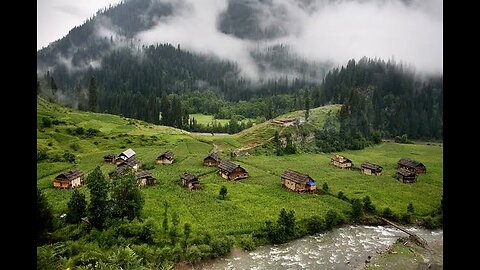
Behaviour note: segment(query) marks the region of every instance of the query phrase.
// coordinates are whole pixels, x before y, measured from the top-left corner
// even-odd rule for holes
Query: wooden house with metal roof
[[[353,165],[352,161],[349,159],[343,156],[336,154],[331,158],[331,164],[337,167],[345,169],[351,169]]]
[[[398,180],[403,182],[404,183],[412,183],[416,181],[417,174],[413,171],[408,170],[404,168],[398,168],[396,174]]]
[[[284,187],[294,191],[313,191],[317,189],[316,184],[316,183],[309,175],[305,174],[292,170],[288,169],[281,175],[282,185]]]
[[[367,162],[365,162],[361,164],[361,169],[364,174],[371,175],[377,175],[375,176],[381,175],[382,169],[383,169],[382,166],[375,164]]]
[[[216,152],[211,152],[208,156],[204,158],[203,162],[204,166],[215,167],[213,166],[218,166],[218,165],[221,160],[221,159],[217,154]]]
[[[180,177],[182,185],[182,186],[192,190],[197,190],[201,188],[200,185],[199,181],[198,176],[195,175],[191,173],[185,172]]]
[[[82,186],[83,184],[84,178],[84,174],[81,170],[75,169],[77,170],[72,170],[62,173],[55,177],[54,181],[53,179],[53,184],[54,188],[65,189],[71,189]]]
[[[165,152],[157,157],[155,161],[157,165],[158,164],[172,164],[174,161],[175,155],[169,150]]]
[[[426,168],[424,164],[420,162],[413,160],[405,158],[401,158],[397,163],[397,169],[399,168],[403,168],[410,171],[414,172],[417,174],[426,173]]]
[[[232,163],[228,161],[220,161],[218,165],[219,171],[218,171],[221,176],[226,179],[231,180],[236,180],[243,179],[248,177],[248,172],[243,168],[240,165]]]

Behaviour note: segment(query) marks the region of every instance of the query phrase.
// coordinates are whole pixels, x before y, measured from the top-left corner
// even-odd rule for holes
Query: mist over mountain
[[[51,88],[53,79],[59,90],[52,94],[58,99],[73,106],[80,106],[88,100],[87,86],[94,76],[98,85],[98,104],[100,110],[145,119],[149,108],[155,107],[162,95],[181,95],[186,108],[190,113],[201,112],[227,117],[237,114],[254,117],[263,116],[268,119],[288,110],[302,109],[305,95],[316,93],[316,105],[337,101],[332,93],[328,99],[322,97],[323,81],[328,73],[354,59],[358,61],[366,58],[380,66],[372,76],[386,76],[388,68],[394,66],[401,78],[409,82],[408,91],[414,93],[429,88],[421,83],[435,81],[436,92],[441,84],[443,69],[443,19],[442,0],[201,0],[126,0],[115,6],[100,10],[81,25],[74,28],[64,37],[37,52],[37,72],[43,79],[44,88]],[[399,79],[391,84],[364,79],[373,85],[364,85],[362,90],[346,78],[340,78],[336,87],[347,93],[346,85],[358,91],[393,85],[391,89],[379,89],[381,101],[395,89],[408,89],[398,85]],[[208,102],[186,100],[195,93],[215,97],[216,106]],[[254,100],[251,104],[262,104],[267,107],[260,109],[253,106],[240,108],[228,102],[249,101]],[[398,90],[395,94],[400,101],[404,96]]]

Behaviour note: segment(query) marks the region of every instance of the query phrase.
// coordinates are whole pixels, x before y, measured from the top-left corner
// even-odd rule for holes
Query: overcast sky
[[[68,34],[69,30],[76,26],[80,25],[87,19],[96,13],[97,10],[106,7],[110,4],[115,4],[121,2],[121,0],[37,0],[37,50],[47,46],[50,43],[59,39]]]

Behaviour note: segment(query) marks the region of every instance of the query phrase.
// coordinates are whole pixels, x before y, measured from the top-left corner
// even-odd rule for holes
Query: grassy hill
[[[358,171],[338,169],[329,164],[331,154],[302,154],[281,156],[265,155],[254,155],[236,158],[235,162],[246,168],[251,177],[237,182],[228,182],[216,174],[216,169],[202,166],[202,161],[216,143],[220,148],[220,156],[228,158],[229,149],[237,148],[252,142],[259,143],[272,136],[279,127],[268,121],[234,135],[218,136],[198,136],[175,128],[153,125],[141,121],[108,114],[83,112],[61,106],[39,99],[37,105],[37,118],[39,123],[37,134],[37,146],[46,152],[48,158],[37,163],[37,185],[47,196],[57,217],[66,211],[72,190],[55,190],[51,182],[57,174],[71,168],[79,168],[87,174],[99,165],[105,174],[114,169],[114,164],[103,164],[103,156],[108,153],[119,153],[127,148],[134,149],[142,163],[152,163],[157,156],[166,150],[172,150],[177,157],[173,165],[156,165],[151,174],[158,179],[158,185],[141,189],[145,199],[143,217],[153,217],[161,228],[164,201],[168,201],[172,208],[179,213],[181,224],[189,222],[195,230],[204,230],[218,234],[238,235],[251,232],[264,225],[264,220],[276,220],[280,209],[294,210],[297,220],[317,215],[324,216],[329,209],[333,209],[348,220],[348,213],[351,208],[350,204],[333,196],[325,195],[300,194],[282,189],[280,176],[285,169],[292,169],[308,174],[315,179],[320,188],[326,181],[334,195],[341,191],[349,198],[362,198],[368,194],[379,210],[389,206],[396,214],[406,213],[408,203],[412,202],[419,217],[426,216],[439,206],[443,190],[443,147],[436,145],[399,144],[388,142],[357,151],[342,152],[358,166],[365,161],[381,164],[384,169],[383,175],[377,177],[365,175]],[[394,178],[396,162],[402,157],[417,159],[426,165],[428,173],[420,176],[415,184],[402,184]],[[190,191],[181,187],[179,175],[184,172],[191,172],[200,175],[201,191]],[[329,111],[339,111],[339,104],[312,109],[311,120],[305,125],[321,126]],[[100,133],[93,136],[74,133],[80,127],[84,129],[98,129]],[[74,153],[77,163],[66,163],[60,158],[64,152]],[[219,189],[223,184],[228,188],[227,200],[218,200]],[[47,128],[40,128],[43,117],[50,118],[55,124]],[[278,118],[302,116],[304,111],[296,111]],[[88,189],[81,186],[80,191],[88,196]]]

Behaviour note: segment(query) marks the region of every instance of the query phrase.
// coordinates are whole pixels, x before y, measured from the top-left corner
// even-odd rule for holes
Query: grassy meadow
[[[439,206],[443,191],[443,147],[436,145],[401,144],[386,142],[363,150],[342,152],[358,166],[365,161],[380,164],[384,168],[382,176],[367,176],[358,171],[337,169],[330,164],[331,154],[302,154],[282,156],[266,155],[253,155],[235,158],[235,162],[245,167],[251,177],[233,183],[220,177],[215,168],[203,166],[202,161],[216,143],[221,157],[229,159],[230,150],[250,142],[261,140],[273,135],[275,129],[269,121],[234,135],[218,136],[208,136],[192,135],[187,132],[173,128],[155,125],[115,115],[81,112],[38,99],[37,107],[37,117],[40,124],[43,117],[51,117],[61,122],[48,128],[39,128],[37,132],[37,147],[46,150],[49,156],[69,152],[76,155],[76,163],[41,161],[37,163],[37,185],[47,196],[57,217],[65,212],[73,190],[55,190],[52,181],[57,174],[72,168],[78,168],[88,174],[98,165],[105,174],[114,169],[116,165],[103,163],[103,156],[109,153],[118,154],[128,148],[132,148],[142,163],[152,163],[157,156],[167,150],[173,151],[176,157],[172,165],[156,165],[151,174],[157,179],[157,185],[141,189],[145,200],[143,211],[144,218],[152,217],[161,228],[164,200],[170,204],[170,211],[178,211],[181,223],[189,222],[195,230],[206,230],[214,233],[234,235],[249,233],[262,226],[266,220],[276,220],[281,209],[294,210],[297,220],[316,215],[324,216],[329,209],[335,210],[346,219],[351,208],[351,204],[329,195],[301,194],[282,189],[280,176],[284,170],[291,169],[308,174],[316,180],[319,188],[327,181],[333,195],[342,190],[348,198],[362,198],[368,194],[378,209],[389,207],[397,214],[405,213],[408,203],[412,202],[418,215],[427,215]],[[415,159],[427,165],[427,173],[419,176],[415,184],[402,184],[394,178],[396,162],[402,157]],[[179,175],[184,172],[199,174],[202,191],[190,191],[181,187]],[[312,120],[317,125],[323,124],[327,111],[338,110],[337,104],[312,110]],[[99,129],[101,134],[91,137],[68,134],[67,129],[74,129],[79,127]],[[218,195],[221,185],[227,186],[228,194],[225,200],[219,200]],[[88,189],[84,185],[79,190],[88,196]]]

